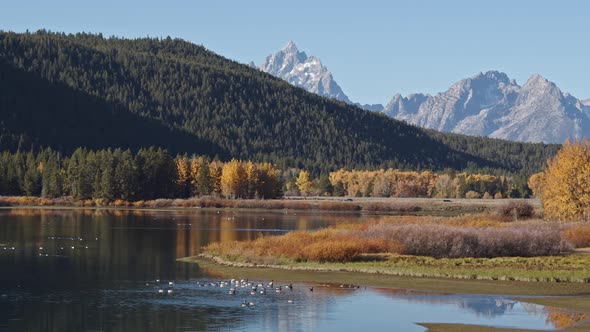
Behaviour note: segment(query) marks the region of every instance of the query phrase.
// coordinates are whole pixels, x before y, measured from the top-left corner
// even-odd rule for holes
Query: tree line
[[[500,176],[485,174],[450,171],[437,173],[430,171],[404,171],[392,169],[372,171],[360,170],[346,170],[342,169],[313,179],[307,171],[301,171],[295,180],[287,184],[287,189],[296,187],[302,195],[326,195],[356,197],[394,197],[459,198],[524,198],[530,196],[530,190],[521,178],[502,175]]]
[[[3,151],[0,155],[0,195],[23,196],[39,196],[49,198],[68,196],[78,199],[104,199],[110,201],[118,199],[130,201],[163,198],[184,198],[209,195],[230,198],[274,198],[282,196],[280,175],[277,169],[270,163],[256,163],[249,161],[232,160],[226,163],[203,156],[171,155],[165,149],[152,147],[139,150],[135,153],[128,149],[105,149],[94,151],[78,147],[70,156],[49,148],[38,151],[16,152]]]

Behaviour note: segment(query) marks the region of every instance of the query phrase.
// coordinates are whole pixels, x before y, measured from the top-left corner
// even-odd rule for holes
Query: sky
[[[456,81],[491,69],[502,71],[522,85],[531,74],[538,73],[556,83],[561,89],[581,99],[590,98],[590,1],[578,0],[546,1],[519,0],[471,1],[456,0],[360,1],[311,1],[241,0],[193,1],[112,0],[92,1],[0,0],[0,30],[21,32],[42,29],[69,33],[84,32],[101,33],[106,36],[133,37],[178,37],[202,45],[223,56],[245,63],[252,61],[259,65],[268,54],[275,53],[292,39],[301,51],[319,58],[352,101],[364,103],[387,103],[395,93],[407,94],[417,92],[435,94],[446,90]]]

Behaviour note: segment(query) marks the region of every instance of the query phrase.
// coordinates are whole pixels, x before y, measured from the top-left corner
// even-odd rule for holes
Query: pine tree
[[[28,152],[26,159],[26,169],[23,182],[24,190],[24,194],[28,196],[39,196],[41,193],[41,184],[42,186],[41,178],[35,158],[34,154],[32,152]]]
[[[48,158],[46,161],[42,176],[42,187],[41,196],[48,198],[53,198],[58,197],[62,195],[62,190],[60,173],[59,160],[59,155],[52,151],[48,151]]]
[[[197,194],[201,196],[204,195],[208,195],[212,192],[211,173],[209,166],[210,163],[207,157],[199,157],[199,164],[198,171],[196,175],[196,190]]]
[[[121,153],[118,161],[115,166],[115,185],[117,197],[126,200],[133,200],[136,196],[136,170],[134,167],[134,163],[133,156],[130,150],[128,149]]]

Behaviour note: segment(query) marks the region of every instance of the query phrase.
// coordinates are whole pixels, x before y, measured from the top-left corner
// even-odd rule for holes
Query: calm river
[[[242,284],[225,285],[217,274],[199,269],[199,265],[177,262],[177,258],[198,254],[200,247],[211,242],[254,239],[261,234],[281,234],[287,231],[314,229],[352,219],[361,222],[371,217],[303,213],[223,211],[208,210],[164,212],[144,211],[58,210],[13,209],[0,211],[0,331],[316,331],[425,331],[415,322],[435,322],[477,324],[492,326],[552,330],[567,319],[567,314],[555,309],[511,300],[502,296],[428,294],[399,290],[370,288],[348,289],[336,285],[294,284],[292,290],[277,280],[271,289],[267,280],[251,280]],[[236,294],[230,296],[230,288],[236,288]],[[282,285],[280,294],[274,289]]]

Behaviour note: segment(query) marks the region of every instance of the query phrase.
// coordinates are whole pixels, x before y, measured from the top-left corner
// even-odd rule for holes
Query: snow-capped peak
[[[299,51],[295,43],[291,40],[292,41],[289,41],[287,45],[280,50],[286,53],[298,53]]]
[[[317,57],[313,56],[307,56],[305,52],[301,52],[293,41],[289,41],[281,50],[273,55],[269,55],[259,69],[270,74],[283,79],[294,85],[316,94],[337,99],[347,103],[351,103],[340,87],[334,80],[332,75]]]

